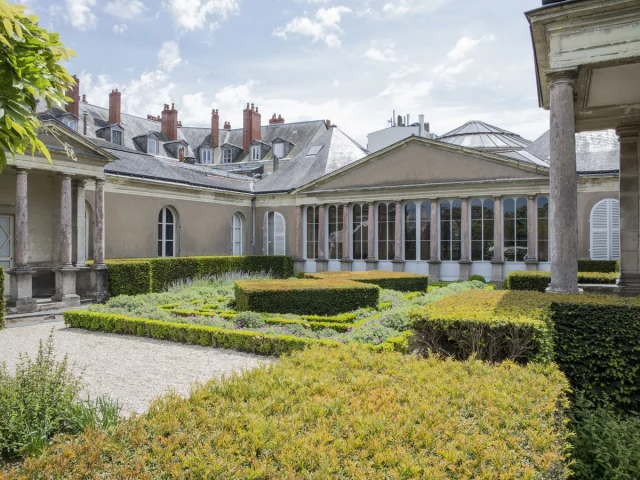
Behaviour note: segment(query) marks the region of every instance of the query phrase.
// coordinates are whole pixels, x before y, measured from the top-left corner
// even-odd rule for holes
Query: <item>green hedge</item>
[[[349,280],[376,285],[383,289],[387,289],[406,292],[422,292],[426,291],[428,284],[428,276],[424,275],[408,273],[376,270],[377,271],[349,272],[335,272],[313,273],[305,274],[304,278],[334,279]]]
[[[620,272],[620,265],[619,261],[611,260],[612,261],[606,260],[578,260],[578,272],[615,273]]]
[[[237,281],[235,287],[236,307],[237,311],[251,311],[273,313],[287,313],[305,315],[334,315],[367,307],[376,308],[379,298],[379,287],[345,280],[305,279],[290,279],[288,280],[246,281]]]
[[[544,292],[549,285],[551,280],[551,276],[550,272],[544,271],[512,271],[507,276],[504,283],[504,288],[510,290],[526,290]],[[616,284],[618,277],[618,273],[582,272],[578,272],[578,283],[583,284]]]
[[[152,289],[151,264],[147,261],[110,261],[106,261],[108,268],[107,272],[109,297],[114,297],[120,295],[136,295],[150,293]]]
[[[4,288],[5,280],[3,267],[0,267],[0,329],[3,329],[5,326],[5,307]]]

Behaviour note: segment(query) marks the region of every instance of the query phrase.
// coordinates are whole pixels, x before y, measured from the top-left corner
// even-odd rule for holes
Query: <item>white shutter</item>
[[[610,200],[611,214],[611,260],[620,260],[620,209],[618,200],[613,199]]]
[[[263,255],[268,255],[269,237],[269,212],[267,212],[264,217],[263,226],[263,247],[262,252],[263,250]]]
[[[274,225],[274,255],[285,255],[286,247],[285,243],[286,231],[286,227],[284,217],[279,213],[275,212]]]
[[[606,199],[597,203],[592,209],[590,219],[590,258],[593,260],[615,260],[619,259],[620,251],[620,233],[619,202],[614,199]]]

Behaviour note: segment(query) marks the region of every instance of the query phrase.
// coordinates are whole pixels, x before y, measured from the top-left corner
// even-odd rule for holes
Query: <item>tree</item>
[[[76,54],[61,43],[59,35],[38,26],[38,18],[34,15],[26,15],[25,6],[8,3],[4,0],[0,0],[0,140],[0,174],[6,165],[7,161],[6,150],[14,160],[16,153],[23,154],[29,148],[32,154],[40,151],[51,163],[51,157],[46,147],[37,137],[41,125],[35,114],[38,100],[46,102],[47,106],[60,105],[69,100],[65,95],[66,90],[76,82],[58,62]]]

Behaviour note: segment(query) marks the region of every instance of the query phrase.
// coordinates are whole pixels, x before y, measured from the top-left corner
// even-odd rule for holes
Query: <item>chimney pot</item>
[[[83,103],[87,103],[86,96],[86,94],[83,94],[82,97],[82,101]]]
[[[116,89],[109,94],[109,123],[113,125],[114,124],[121,124],[121,93]]]
[[[178,112],[175,108],[175,104],[171,103],[171,109],[169,110],[168,104],[165,104],[165,108],[162,113],[161,118],[162,123],[161,130],[164,135],[171,141],[177,141],[177,129],[179,125],[178,118]]]
[[[255,140],[261,140],[261,114],[252,102],[249,109],[249,104],[246,106],[248,107],[243,113],[243,151],[248,152],[250,144]]]
[[[328,119],[325,121],[326,125],[327,128],[331,128],[332,126],[331,120]]]

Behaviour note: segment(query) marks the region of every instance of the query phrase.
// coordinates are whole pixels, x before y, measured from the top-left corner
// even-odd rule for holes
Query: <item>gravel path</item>
[[[132,412],[143,413],[153,398],[171,389],[182,395],[188,395],[191,384],[258,366],[275,359],[231,351],[122,335],[94,332],[66,327],[61,320],[37,325],[17,326],[0,331],[0,364],[4,360],[12,373],[20,353],[27,353],[32,357],[36,355],[40,339],[45,342],[52,329],[54,330],[54,350],[60,359],[66,353],[76,372],[84,368],[83,376],[86,386],[84,395],[89,394],[93,398],[102,395],[108,395],[112,398],[117,398],[123,407],[122,414],[127,415]]]

